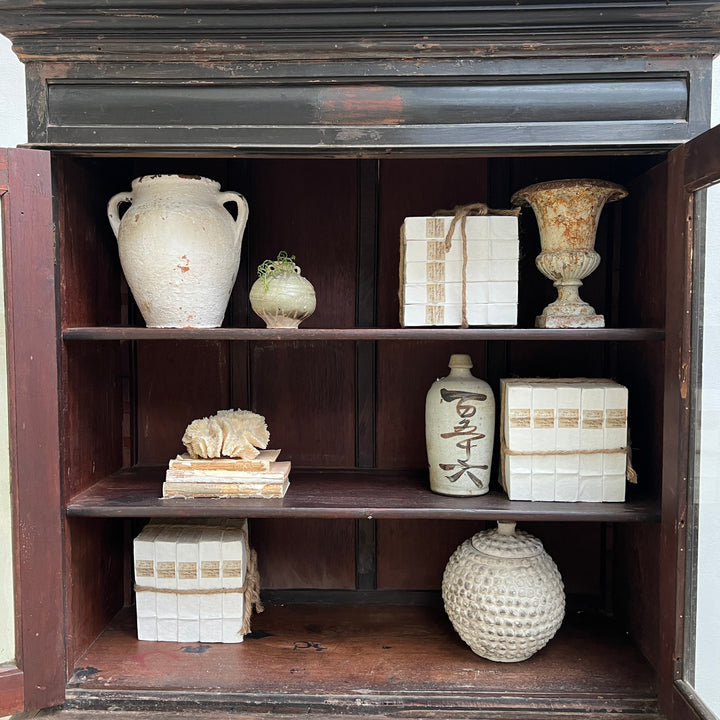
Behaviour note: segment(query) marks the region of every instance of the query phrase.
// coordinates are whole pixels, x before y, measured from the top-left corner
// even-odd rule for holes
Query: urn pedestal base
[[[565,329],[572,328],[601,328],[605,327],[605,323],[604,316],[596,314],[584,315],[547,315],[543,314],[536,317],[535,323],[535,327],[540,328],[561,328]]]

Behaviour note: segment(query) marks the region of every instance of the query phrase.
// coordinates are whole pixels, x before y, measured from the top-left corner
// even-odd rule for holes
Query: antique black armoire
[[[17,608],[17,663],[0,671],[0,711],[61,705],[83,708],[235,709],[239,712],[518,718],[625,714],[640,718],[700,716],[683,678],[687,485],[693,368],[691,353],[694,262],[702,245],[701,190],[720,176],[720,133],[709,131],[710,63],[720,44],[720,7],[710,2],[488,2],[255,0],[225,4],[168,0],[2,0],[0,32],[10,37],[26,68],[30,147],[1,154],[8,318]],[[611,377],[629,387],[633,464],[640,478],[623,503],[509,502],[494,478],[490,495],[461,501],[432,494],[427,487],[423,410],[425,394],[453,352],[471,353],[475,374],[495,386],[504,377]],[[607,318],[604,329],[536,330],[533,319],[555,292],[533,265],[540,246],[533,213],[522,211],[518,327],[402,328],[398,321],[399,229],[404,218],[477,201],[507,209],[512,193],[532,182],[571,177],[601,178],[623,184],[630,195],[604,210],[596,242],[603,263],[584,283],[584,297]],[[251,206],[240,271],[223,328],[162,330],[145,327],[125,283],[104,206],[136,177],[161,173],[202,175],[244,194]],[[135,635],[131,542],[149,518],[195,518],[249,517],[266,607],[242,644],[139,643]],[[443,567],[458,543],[499,519],[511,519],[540,538],[563,574],[568,610],[560,632],[541,652],[522,663],[493,663],[475,656],[452,631],[439,598]],[[290,489],[284,500],[196,500],[168,503],[158,499],[164,471],[189,421],[229,407],[252,409],[266,417],[275,444],[293,464]],[[316,287],[318,309],[298,330],[269,330],[250,312],[247,295],[260,261],[290,251]]]

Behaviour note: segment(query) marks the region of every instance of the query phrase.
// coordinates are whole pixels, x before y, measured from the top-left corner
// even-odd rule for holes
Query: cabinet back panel
[[[276,258],[281,249],[294,256],[304,275],[313,285],[316,293],[317,307],[315,313],[303,323],[302,327],[353,327],[355,323],[355,300],[357,243],[357,163],[353,160],[264,160],[251,163],[248,196],[250,208],[248,224],[248,261],[251,284],[256,278],[257,267],[263,260]],[[251,324],[262,328],[263,322],[251,312]]]
[[[250,543],[258,551],[258,565],[262,589],[321,589],[346,590],[355,588],[355,522],[350,520],[253,519],[250,528]]]
[[[445,567],[451,555],[460,544],[482,530],[495,527],[495,523],[481,523],[469,521],[415,520],[392,521],[377,522],[378,567],[377,583],[378,589],[415,590],[440,590]],[[596,606],[601,606],[604,601],[604,589],[609,578],[605,578],[605,561],[603,553],[602,526],[596,523],[576,523],[540,524],[520,523],[519,528],[539,537],[560,570],[567,594],[589,599]]]
[[[219,409],[227,409],[230,404],[230,378],[227,343],[219,342],[148,341],[137,343],[136,358],[137,395],[136,402],[136,435],[137,463],[166,465],[168,460],[184,450],[181,439],[188,424],[194,419],[215,414]]]
[[[485,342],[463,343],[426,343],[413,341],[378,343],[377,354],[377,465],[383,468],[427,468],[425,437],[425,398],[430,387],[437,378],[446,376],[449,372],[448,361],[452,353],[469,353],[474,363],[473,374],[484,379],[486,371],[486,346]]]
[[[380,161],[378,174],[379,182],[378,204],[379,214],[378,239],[379,246],[378,267],[378,327],[399,327],[399,298],[400,230],[405,217],[430,215],[439,210],[452,210],[455,206],[487,201],[487,161],[483,159],[394,159]]]
[[[251,350],[251,409],[265,417],[270,434],[270,446],[282,450],[280,458],[291,461],[296,466],[329,467],[353,467],[355,459],[355,368],[354,347],[352,343],[330,342],[315,343],[293,342],[289,343],[254,343]]]

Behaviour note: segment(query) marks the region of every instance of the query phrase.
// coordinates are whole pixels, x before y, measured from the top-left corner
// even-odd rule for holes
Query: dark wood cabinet
[[[691,717],[690,706],[675,685],[681,671],[694,237],[693,194],[720,175],[720,132],[694,137],[708,126],[708,69],[720,26],[717,7],[697,2],[639,8],[619,3],[537,6],[327,3],[243,3],[231,8],[182,8],[169,1],[138,8],[17,2],[0,7],[0,30],[11,36],[27,68],[31,150],[11,150],[2,155],[17,579],[19,658],[26,706],[230,708],[249,711],[362,713],[396,717],[440,711],[464,717],[525,717],[562,712],[569,718],[617,711],[641,717]],[[623,504],[509,502],[495,479],[489,496],[456,500],[429,492],[424,441],[424,398],[452,352],[467,352],[496,392],[501,377],[611,377],[629,387],[633,461],[640,479]],[[478,200],[506,208],[514,191],[532,182],[563,177],[599,177],[626,185],[629,197],[604,209],[596,243],[602,265],[585,283],[583,296],[607,317],[604,330],[533,329],[533,318],[552,297],[553,287],[533,266],[540,244],[533,214],[521,214],[520,291],[517,328],[401,328],[398,321],[399,231],[403,218]],[[165,171],[208,176],[245,195],[251,207],[238,279],[222,329],[146,329],[125,284],[104,206],[135,177]],[[253,619],[253,634],[240,646],[137,642],[133,625],[132,538],[152,518],[249,517],[267,610]],[[438,596],[443,567],[458,543],[498,519],[512,519],[541,538],[562,571],[568,599],[568,615],[556,639],[526,663],[496,664],[476,657],[453,632]],[[275,446],[294,464],[285,499],[160,501],[163,472],[189,421],[232,406],[264,414]],[[318,311],[297,330],[268,330],[250,310],[247,297],[258,263],[284,249],[295,255],[317,291]]]

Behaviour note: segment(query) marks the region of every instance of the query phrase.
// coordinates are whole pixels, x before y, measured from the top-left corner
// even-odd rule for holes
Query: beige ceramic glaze
[[[461,496],[474,496],[488,493],[489,487],[494,438],[495,414],[494,394],[488,383],[473,376],[470,371],[473,365],[470,355],[453,353],[449,362],[450,372],[448,376],[437,380],[428,391],[426,398],[426,438],[431,490],[439,494]]]
[[[117,238],[121,265],[132,294],[148,327],[217,327],[221,325],[239,267],[243,234],[248,215],[247,202],[242,195],[231,191],[221,192],[219,183],[206,178],[175,175],[157,175],[138,178],[132,182],[132,191],[116,194],[108,203],[108,218]],[[227,202],[237,205],[236,219],[224,206]],[[120,205],[130,202],[130,207],[120,217]]]
[[[442,594],[446,611],[456,631],[475,653],[487,659],[500,662],[517,662],[527,659],[547,644],[561,626],[565,610],[565,599],[563,583],[558,569],[537,538],[522,531],[515,531],[515,522],[498,522],[498,528],[477,533],[458,547],[445,568],[442,585]]]
[[[618,184],[599,180],[579,179],[543,182],[525,188],[515,193],[512,198],[513,205],[531,205],[537,220],[542,251],[535,261],[538,269],[553,282],[558,292],[558,299],[549,305],[536,320],[536,326],[562,328],[604,327],[604,318],[579,297],[578,290],[583,280],[599,266],[600,256],[594,251],[595,240],[600,214],[605,204],[626,197],[627,191]]]
[[[300,267],[293,265],[290,270],[276,270],[271,277],[257,279],[251,288],[249,297],[253,311],[264,320],[268,328],[296,328],[313,313],[316,307],[316,296],[312,283],[302,276]]]

